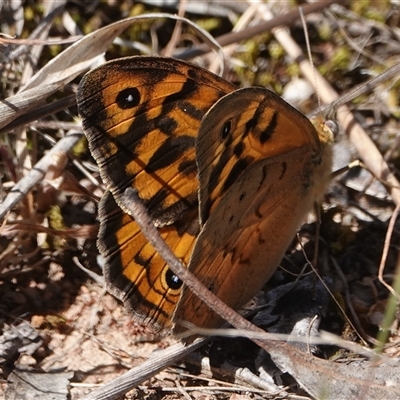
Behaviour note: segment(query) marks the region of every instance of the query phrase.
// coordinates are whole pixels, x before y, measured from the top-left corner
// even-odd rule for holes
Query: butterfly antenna
[[[314,80],[314,84],[316,88],[316,92],[318,105],[318,108],[320,111],[322,102],[321,101],[320,93],[318,89],[317,83],[317,79],[314,65],[313,60],[311,53],[311,49],[308,31],[305,18],[302,7],[299,7],[299,11],[303,28],[304,31],[307,50],[307,52],[310,64],[313,72]]]

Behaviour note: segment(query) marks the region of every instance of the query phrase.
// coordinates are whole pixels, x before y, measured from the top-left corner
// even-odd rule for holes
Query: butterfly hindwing
[[[101,222],[98,240],[99,248],[106,264],[104,271],[105,280],[109,291],[126,304],[140,322],[153,325],[156,331],[162,331],[173,328],[171,316],[180,297],[182,283],[172,274],[163,258],[154,249],[144,236],[134,219],[117,205],[114,198],[110,192],[106,192],[99,205],[99,218]],[[179,223],[159,228],[160,234],[167,244],[184,263],[188,264],[192,248],[197,237],[199,229],[196,218],[188,219],[187,223]]]

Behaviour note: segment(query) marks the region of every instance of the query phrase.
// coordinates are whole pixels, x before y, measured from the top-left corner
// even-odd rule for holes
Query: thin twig
[[[392,214],[386,234],[385,238],[383,251],[379,267],[378,278],[382,285],[383,285],[389,290],[392,295],[400,301],[400,295],[388,284],[384,280],[383,275],[387,258],[389,251],[391,239],[393,232],[396,220],[400,210],[400,204],[398,204]]]

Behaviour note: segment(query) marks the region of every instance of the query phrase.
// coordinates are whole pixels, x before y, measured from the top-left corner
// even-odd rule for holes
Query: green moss
[[[273,87],[275,88],[277,84],[277,81],[273,74],[266,72],[262,72],[264,73],[258,74],[257,79],[257,85],[259,85],[263,87],[267,87],[268,88]]]
[[[88,20],[86,24],[82,27],[82,30],[84,34],[88,34],[94,31],[100,27],[101,27],[102,23],[102,21],[101,16],[97,15],[94,15],[93,17]]]
[[[286,71],[288,75],[293,77],[297,77],[301,75],[301,72],[298,63],[293,63],[295,62],[288,64]]]
[[[65,229],[65,226],[63,218],[60,207],[56,205],[52,206],[47,214],[49,225],[49,227],[55,230],[59,230],[60,231]],[[54,235],[48,235],[47,240],[43,247],[51,249],[58,249],[63,247],[65,240],[61,237]]]
[[[347,69],[348,66],[351,58],[351,53],[348,47],[342,46],[343,47],[338,47],[338,48],[334,53],[330,60],[330,64],[331,64],[333,69]]]
[[[65,227],[60,207],[56,205],[55,205],[53,206],[52,206],[48,213],[49,225],[52,228],[56,230],[61,230],[65,229]]]
[[[398,119],[400,118],[400,106],[399,102],[400,96],[400,84],[398,81],[397,85],[392,86],[390,90],[389,91],[389,97],[388,102],[389,100],[389,106],[391,110],[391,112],[394,117]]]
[[[83,155],[88,153],[88,144],[86,136],[82,136],[82,137],[75,145],[72,149],[71,152],[72,156],[76,158],[80,158]]]
[[[129,13],[129,17],[133,17],[138,16],[142,14],[146,13],[146,9],[143,4],[136,4],[130,9]]]
[[[340,46],[342,47],[338,47],[331,57],[326,63],[319,66],[318,70],[323,76],[327,76],[329,80],[333,79],[334,80],[338,79],[338,77],[342,75],[343,71],[347,71],[351,58],[351,53],[348,47],[344,46]]]
[[[320,25],[318,29],[318,34],[321,40],[325,42],[331,40],[333,33],[329,24],[325,23],[324,23]]]
[[[63,49],[61,45],[56,45],[56,44],[48,47],[50,56],[53,57],[57,56]]]
[[[369,0],[356,0],[351,2],[350,9],[355,13],[360,15],[364,15],[366,11],[367,11],[371,4],[371,1]]]
[[[30,8],[29,6],[24,8],[24,18],[25,22],[31,21],[35,18],[36,14],[36,10],[34,10],[31,6]]]
[[[217,18],[207,18],[205,19],[200,19],[196,21],[197,22],[195,23],[208,32],[209,32],[220,27],[221,25],[221,19]]]
[[[386,14],[388,10],[391,6],[389,0],[353,0],[351,3],[350,8],[353,12],[363,17],[380,22],[384,23],[385,21]]]
[[[242,67],[235,66],[234,69],[237,75],[239,81],[242,86],[255,85],[268,86],[272,78],[269,74],[264,72],[260,74],[258,66],[262,61],[261,59],[266,57],[270,58],[266,53],[266,49],[269,49],[269,43],[272,37],[270,33],[264,33],[266,34],[258,35],[253,39],[242,42],[238,45],[241,51],[234,55],[245,65]]]
[[[284,56],[285,56],[286,53],[284,49],[278,42],[274,41],[273,40],[269,46],[269,51],[270,55],[273,60],[277,60]]]
[[[67,319],[61,315],[53,314],[48,314],[44,316],[44,317],[42,325],[41,324],[40,329],[52,330],[55,329],[63,329],[63,328],[67,323]]]

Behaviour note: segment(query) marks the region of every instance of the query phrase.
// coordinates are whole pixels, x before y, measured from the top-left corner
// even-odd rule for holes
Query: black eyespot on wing
[[[137,106],[140,102],[140,94],[138,89],[136,88],[126,88],[119,92],[116,98],[116,102],[118,106],[122,109],[129,109]]]
[[[231,120],[229,120],[225,122],[221,130],[221,139],[224,140],[225,140],[230,133],[231,132],[231,128],[232,124],[231,125]]]
[[[176,275],[168,268],[165,274],[165,278],[169,288],[176,290],[180,289],[183,283],[179,278],[177,275]]]

